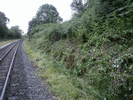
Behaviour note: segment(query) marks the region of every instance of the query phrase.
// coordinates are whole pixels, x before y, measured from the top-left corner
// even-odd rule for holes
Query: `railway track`
[[[5,57],[8,52],[9,54],[9,52],[17,42],[17,41],[10,44],[5,46],[6,47],[0,48],[0,61]]]
[[[19,72],[20,68],[19,70],[20,63],[18,62],[22,59],[19,59],[20,54],[18,53],[19,45],[21,44],[22,40],[21,40],[10,44],[10,45],[3,47],[5,48],[0,49],[0,100],[6,100],[4,99],[11,100],[19,100],[19,96],[16,94],[18,92],[14,90],[17,90],[15,89],[20,90],[17,87],[19,83],[20,82],[16,80],[19,80],[20,76],[18,72]],[[20,91],[19,94],[20,96]],[[14,91],[15,93],[13,93]],[[24,93],[23,91],[22,93]]]
[[[28,58],[24,50],[23,51],[22,41],[16,41],[4,47],[0,48],[0,100],[54,100],[48,89],[42,85],[41,81],[36,74],[36,70],[33,66],[29,61],[27,61]]]

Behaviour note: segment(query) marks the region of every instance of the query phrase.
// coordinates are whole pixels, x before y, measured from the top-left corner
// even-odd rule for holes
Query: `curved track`
[[[14,42],[10,43],[12,44],[7,45],[4,47],[0,49],[0,61],[4,58],[15,45],[18,41]]]
[[[13,43],[10,44],[10,45],[3,47],[5,48],[0,49],[0,100],[4,100],[5,98],[5,92],[10,81],[10,77],[12,69],[12,68],[14,61],[18,48],[21,41],[17,41]]]
[[[11,44],[4,47],[5,48],[0,48],[0,84],[0,100],[55,100],[57,99],[53,99],[52,94],[51,95],[48,89],[47,89],[46,85],[44,86],[43,86],[41,81],[36,74],[36,70],[33,66],[29,61],[27,61],[28,58],[25,52],[26,51],[23,51],[22,41],[17,41],[13,43],[11,43]]]

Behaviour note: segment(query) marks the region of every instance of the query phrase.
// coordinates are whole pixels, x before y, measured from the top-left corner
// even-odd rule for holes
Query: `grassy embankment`
[[[25,41],[24,44],[26,50],[31,60],[32,61],[34,62],[34,66],[35,66],[41,69],[41,71],[39,75],[41,79],[45,81],[46,82],[48,82],[51,86],[51,90],[55,92],[58,96],[58,99],[69,99],[71,100],[76,98],[80,99],[80,98],[84,99],[89,97],[91,100],[93,97],[94,96],[89,96],[89,93],[85,93],[85,92],[81,90],[76,87],[75,86],[73,83],[74,81],[79,84],[86,85],[83,83],[85,83],[83,79],[77,77],[73,77],[67,73],[67,71],[66,70],[66,74],[64,74],[65,70],[63,66],[66,66],[57,62],[55,61],[57,60],[51,57],[47,57],[49,56],[44,53],[40,53],[42,52],[38,50],[33,50],[32,45],[30,45],[28,41]],[[89,91],[91,92],[95,91],[90,87],[87,88],[89,88],[93,91]],[[59,49],[58,54],[60,51]],[[60,69],[58,67],[62,68]],[[57,68],[58,68],[59,69],[55,69]],[[83,96],[81,95],[84,94]]]
[[[57,94],[59,99],[74,100],[106,100],[133,100],[133,38],[133,17],[132,13],[133,11],[132,7],[133,3],[128,1],[122,2],[123,5],[119,6],[114,6],[113,9],[111,4],[110,6],[111,12],[105,15],[104,9],[103,12],[97,11],[99,9],[99,5],[94,5],[86,10],[81,17],[74,18],[67,22],[61,23],[62,24],[57,23],[40,25],[35,27],[29,34],[31,38],[29,43],[27,40],[25,43],[25,48],[28,52],[29,56],[34,63],[34,65],[41,69],[40,73],[40,77],[51,85],[51,90]],[[102,3],[100,7],[102,7]]]
[[[107,98],[112,99],[110,98],[116,99],[121,96],[121,93],[118,97],[112,96],[109,93],[116,90],[124,91],[124,93],[131,94],[132,90],[130,90],[132,87],[131,82],[132,84],[132,69],[133,69],[132,65],[133,59],[133,47],[121,44],[118,44],[114,42],[112,43],[105,44],[98,48],[94,47],[85,52],[82,52],[81,45],[67,41],[61,40],[57,42],[53,45],[47,45],[47,48],[43,49],[37,49],[39,44],[42,43],[42,38],[39,38],[31,44],[30,43],[26,41],[25,43],[25,47],[31,59],[34,63],[34,65],[40,68],[41,69],[40,76],[44,81],[48,82],[51,86],[51,90],[58,94],[59,98],[62,99],[68,99],[72,100],[77,99],[86,99],[93,100],[98,98],[100,99]],[[46,52],[52,52],[48,54],[43,53]],[[133,95],[130,95],[130,99],[131,97]],[[121,87],[121,86],[125,86],[126,87]],[[131,84],[128,86],[126,85]],[[129,83],[126,82],[129,81]]]

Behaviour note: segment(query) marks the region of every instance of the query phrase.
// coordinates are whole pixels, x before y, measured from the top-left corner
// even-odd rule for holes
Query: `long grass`
[[[94,95],[90,95],[94,93],[98,94],[97,93],[92,87],[91,87],[84,83],[83,79],[77,77],[73,77],[66,75],[63,74],[59,72],[58,71],[55,67],[59,67],[59,66],[56,62],[55,64],[55,60],[52,59],[46,55],[39,52],[40,51],[35,51],[32,49],[30,44],[26,41],[25,40],[24,45],[25,49],[27,52],[29,56],[31,61],[34,62],[34,66],[38,67],[40,69],[40,73],[39,75],[41,79],[45,82],[49,83],[50,85],[50,90],[56,93],[58,97],[59,100],[65,100],[63,99],[70,100],[76,100],[74,99],[83,100],[90,100],[88,99],[93,100],[95,98]],[[80,83],[84,87],[83,91],[82,89],[80,89],[74,85],[73,84],[74,82]],[[88,89],[91,91],[87,93],[85,90]]]

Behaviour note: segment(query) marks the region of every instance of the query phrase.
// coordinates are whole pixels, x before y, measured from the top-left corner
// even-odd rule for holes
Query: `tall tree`
[[[28,34],[29,36],[29,34],[33,29],[34,28],[38,25],[49,23],[54,23],[58,22],[59,23],[63,20],[59,15],[58,11],[56,9],[53,5],[45,4],[41,6],[40,6],[37,12],[35,17],[33,18],[32,19],[29,23]]]
[[[6,25],[7,22],[9,22],[9,20],[5,15],[4,13],[0,11],[0,24],[5,25]]]
[[[29,21],[28,25],[29,23],[28,32],[29,33],[30,33],[34,27],[35,28],[38,24],[38,22],[37,18],[33,18],[31,19],[33,20]]]
[[[62,21],[62,19],[59,15],[59,14],[56,9],[53,5],[45,4],[41,6],[40,7],[37,12],[36,15],[37,20],[38,18],[38,22],[39,24],[50,23],[54,23],[58,21]]]
[[[0,11],[0,38],[8,37],[7,36],[8,34],[7,33],[8,29],[6,25],[8,21],[9,23],[9,20],[5,15],[4,13]]]
[[[20,26],[12,26],[10,30],[12,31],[14,38],[21,38],[21,34],[24,32],[18,27]]]
[[[75,11],[75,15],[81,16],[84,12],[86,9],[85,5],[84,5],[82,0],[73,0],[73,1],[70,6],[71,6],[71,9]]]

